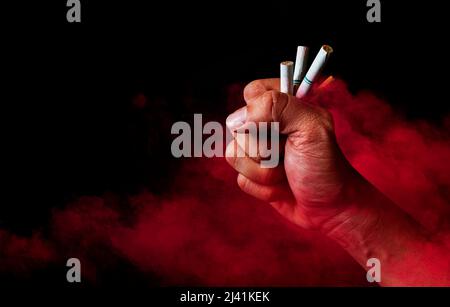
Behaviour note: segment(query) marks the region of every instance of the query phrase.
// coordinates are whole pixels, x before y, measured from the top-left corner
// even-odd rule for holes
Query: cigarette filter
[[[293,80],[294,78],[293,84],[294,82],[294,92],[296,89],[301,83],[302,80],[306,71],[306,66],[308,51],[308,47],[302,46],[298,46],[297,50]]]
[[[329,56],[333,51],[331,47],[327,45],[323,45],[310,67],[305,76],[296,93],[296,97],[301,98],[307,94],[316,78],[320,73],[324,66]]]
[[[280,63],[280,92],[287,93],[285,94],[293,95],[293,73],[294,63],[291,61],[285,61]]]

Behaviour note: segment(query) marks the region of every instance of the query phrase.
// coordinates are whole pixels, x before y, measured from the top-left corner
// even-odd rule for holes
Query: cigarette
[[[330,85],[335,80],[333,76],[330,76],[319,85],[318,89],[324,89]]]
[[[301,83],[302,80],[306,71],[306,65],[307,61],[308,51],[309,48],[304,46],[298,46],[297,50],[293,80],[294,78],[293,84],[294,82],[294,92],[295,92]]]
[[[285,93],[291,95],[293,95],[293,71],[294,63],[291,61],[285,61],[280,63],[280,92]]]
[[[333,51],[331,47],[327,45],[323,45],[310,67],[305,76],[296,93],[296,98],[301,98],[307,94],[316,78],[320,73],[324,66],[329,56]]]

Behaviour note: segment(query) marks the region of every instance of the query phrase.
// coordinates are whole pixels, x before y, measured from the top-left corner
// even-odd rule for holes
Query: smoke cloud
[[[269,206],[242,193],[237,186],[235,173],[222,158],[185,159],[172,183],[162,196],[144,192],[129,197],[126,206],[111,197],[83,197],[62,209],[54,211],[49,233],[36,232],[31,238],[20,237],[5,231],[0,231],[0,271],[19,274],[63,262],[65,258],[78,257],[82,261],[84,278],[94,283],[99,280],[98,266],[114,271],[119,259],[136,268],[146,278],[161,285],[274,286],[301,285],[368,285],[364,271],[335,243],[316,232],[302,230],[288,223]],[[447,160],[450,156],[450,116],[441,123],[433,124],[422,121],[407,121],[393,111],[389,105],[368,92],[352,95],[342,81],[336,80],[318,97],[313,98],[313,103],[322,103],[333,112],[338,142],[352,165],[390,198],[429,229],[440,232],[448,238],[450,210],[450,165]],[[232,109],[241,98],[242,89],[241,85],[231,85],[228,99]],[[136,103],[142,108],[145,100],[142,96]]]

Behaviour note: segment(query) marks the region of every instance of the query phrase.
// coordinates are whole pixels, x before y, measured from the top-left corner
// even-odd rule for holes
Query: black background
[[[82,24],[69,24],[66,20],[66,1],[40,1],[13,3],[14,7],[2,4],[2,63],[1,67],[2,163],[1,169],[2,203],[0,207],[0,226],[26,235],[37,227],[45,227],[52,208],[62,206],[81,195],[99,195],[109,191],[123,196],[145,186],[157,194],[163,191],[179,163],[170,157],[170,124],[177,120],[192,118],[193,113],[204,113],[212,119],[224,120],[229,111],[226,106],[226,86],[235,83],[245,83],[255,79],[277,76],[280,61],[295,58],[296,45],[310,45],[314,54],[324,42],[336,49],[326,71],[348,81],[352,90],[369,89],[385,99],[408,117],[429,119],[438,123],[448,112],[446,67],[448,60],[446,41],[448,34],[444,1],[382,1],[382,23],[369,24],[366,19],[366,0],[342,1],[210,1],[206,2],[108,1],[81,0]],[[144,113],[134,110],[132,100],[140,93],[145,94],[151,102]]]

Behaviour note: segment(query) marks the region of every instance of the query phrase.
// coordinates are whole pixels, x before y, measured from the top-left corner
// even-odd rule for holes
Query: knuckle
[[[331,126],[322,120],[318,119],[314,120],[311,128],[307,130],[310,132],[306,134],[306,137],[309,143],[324,143],[328,142],[333,138],[334,134],[334,132]]]
[[[245,193],[248,189],[247,190],[248,183],[248,179],[242,175],[240,173],[237,178],[237,181],[238,185],[242,191],[243,190]]]
[[[284,122],[286,119],[291,117],[291,115],[302,111],[298,108],[300,105],[299,101],[295,101],[297,98],[289,96],[283,93],[279,92],[273,92],[272,95],[272,116],[275,121]]]
[[[244,89],[244,99],[247,101],[252,99],[253,98],[254,98],[260,94],[264,87],[262,80],[255,80],[247,84],[247,85]]]
[[[275,94],[274,93],[273,94],[274,90],[268,90],[263,93],[258,103],[264,105],[262,106],[268,107],[268,108],[272,106],[273,102],[273,98]]]
[[[308,120],[308,130],[313,134],[312,136],[317,138],[320,140],[327,139],[334,134],[334,127],[332,113],[327,110],[323,108],[317,107],[311,115]]]
[[[328,144],[335,138],[333,123],[331,115],[327,110],[312,113],[308,116],[304,118],[302,124],[303,128],[299,131],[296,132],[289,135],[289,140],[294,146],[299,148],[305,145],[324,144]]]
[[[275,95],[272,90],[263,92],[257,99],[252,100],[252,102],[248,104],[248,119],[257,122],[268,122],[272,121],[272,117],[273,97]]]
[[[268,90],[264,93],[266,97],[266,100],[272,102],[270,103],[275,103],[279,101],[280,101],[281,97],[287,94],[284,94],[277,90],[273,89],[269,90]]]

